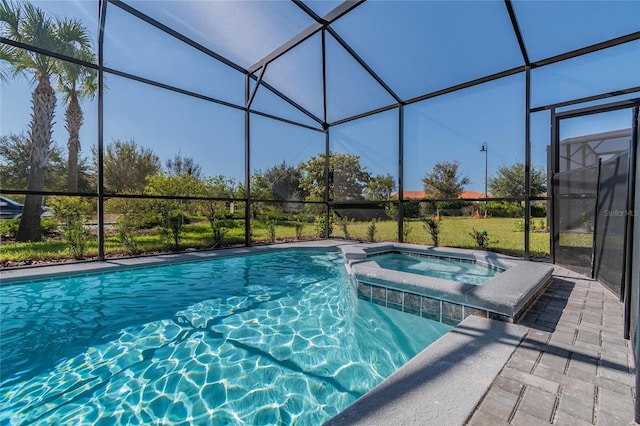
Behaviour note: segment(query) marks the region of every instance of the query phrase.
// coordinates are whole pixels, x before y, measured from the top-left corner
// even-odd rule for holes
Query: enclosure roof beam
[[[287,41],[248,68],[248,72],[252,73],[256,71],[266,64],[273,61],[294,48],[327,26],[364,2],[364,0],[349,0],[342,3],[331,11],[323,18],[319,17],[305,5],[304,6],[295,1],[293,1],[315,20],[315,22]]]
[[[525,65],[529,66],[530,62],[529,58],[519,25],[513,8],[511,0],[505,0],[505,5],[507,9],[513,29],[515,35],[517,39],[521,52]]]

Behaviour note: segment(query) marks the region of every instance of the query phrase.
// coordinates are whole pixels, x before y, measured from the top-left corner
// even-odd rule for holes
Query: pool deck
[[[623,339],[623,306],[612,293],[598,282],[555,265],[552,280],[541,295],[515,324],[470,316],[456,327],[347,409],[330,421],[328,425],[400,426],[405,425],[532,425],[547,424],[570,425],[621,425],[634,424],[635,366],[630,342]],[[47,278],[62,274],[80,274],[129,267],[140,267],[280,249],[290,247],[335,247],[354,243],[341,240],[319,241],[136,258],[3,270],[0,275],[1,281],[10,282]]]
[[[526,336],[514,351],[467,423],[471,425],[530,425],[547,424],[570,425],[621,425],[634,424],[635,367],[630,341],[623,339],[623,306],[613,294],[598,282],[556,265],[552,281],[545,292],[529,310],[518,324],[528,328]]]
[[[470,317],[328,423],[329,426],[361,425],[371,426],[448,425],[494,426],[499,425],[623,425],[634,424],[635,369],[630,342],[623,339],[623,306],[611,292],[595,281],[556,265],[551,283],[516,324]]]

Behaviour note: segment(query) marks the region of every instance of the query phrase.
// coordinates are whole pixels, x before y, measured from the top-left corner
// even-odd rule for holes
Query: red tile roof
[[[424,191],[404,191],[404,200],[411,199],[422,199],[426,198]],[[485,197],[484,193],[473,191],[464,191],[460,194],[459,198],[480,199]],[[391,196],[391,198],[398,198],[398,192],[394,192]]]

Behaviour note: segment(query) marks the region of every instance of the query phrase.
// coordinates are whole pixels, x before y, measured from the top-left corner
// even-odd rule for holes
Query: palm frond
[[[91,49],[91,40],[87,30],[79,19],[62,18],[55,21],[55,32],[61,44],[62,50],[59,52],[69,56],[78,57],[78,53],[86,49]]]
[[[22,18],[22,9],[21,4],[13,1],[2,0],[0,3],[0,34],[5,37],[18,41],[21,41],[20,22]]]
[[[12,74],[12,65],[15,61],[15,55],[14,51],[15,49],[11,46],[3,44],[0,44],[0,82],[7,81]]]

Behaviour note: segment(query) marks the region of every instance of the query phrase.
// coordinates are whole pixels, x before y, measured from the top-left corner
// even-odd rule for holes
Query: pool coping
[[[466,317],[465,311],[508,322],[515,322],[543,290],[550,280],[553,270],[552,266],[540,263],[535,263],[488,251],[451,248],[399,243],[373,243],[341,246],[348,273],[357,283],[360,293],[368,291],[367,286],[372,286],[372,293],[378,288],[386,289],[387,294],[392,294],[396,300],[407,300],[406,294],[422,297],[422,307],[427,302],[443,301],[449,305],[440,305],[440,319],[448,319],[450,324],[457,323]],[[377,264],[374,256],[390,252],[403,252],[420,255],[443,257],[456,260],[481,263],[505,271],[481,285],[466,284],[422,275],[384,269]],[[384,302],[373,295],[368,300],[377,303]],[[400,306],[390,306],[405,311],[405,305]],[[447,316],[446,309],[451,313]]]
[[[76,262],[53,264],[22,268],[0,270],[0,286],[17,283],[31,281],[53,279],[59,276],[81,275],[114,271],[121,269],[156,267],[173,263],[190,262],[241,255],[297,248],[336,248],[345,244],[352,245],[354,241],[334,240],[313,240],[278,244],[205,250],[198,250],[175,253],[159,254],[144,256],[106,259],[101,261]]]

